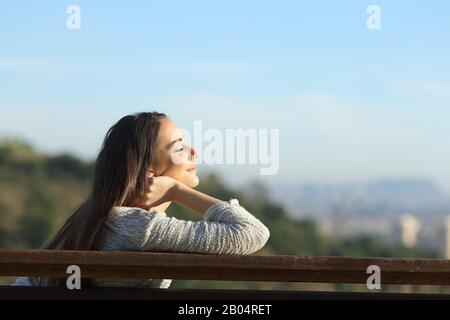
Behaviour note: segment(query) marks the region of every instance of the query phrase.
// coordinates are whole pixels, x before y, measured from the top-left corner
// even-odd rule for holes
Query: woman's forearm
[[[218,199],[191,188],[181,183],[177,183],[174,193],[173,200],[177,203],[190,209],[198,214],[203,215],[207,210],[211,206],[221,201]]]

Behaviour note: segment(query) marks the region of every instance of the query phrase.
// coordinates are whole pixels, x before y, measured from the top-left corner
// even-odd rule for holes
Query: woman
[[[108,131],[95,165],[95,171],[93,188],[88,198],[75,213],[71,215],[46,248],[61,250],[95,250],[152,251],[206,253],[221,254],[250,254],[262,248],[270,237],[269,229],[240,205],[237,200],[222,201],[193,189],[199,182],[196,172],[195,162],[197,155],[194,149],[186,145],[180,132],[175,125],[165,114],[153,112],[125,116]],[[124,280],[92,279],[82,285],[111,286],[131,286],[169,288],[171,279]],[[165,211],[173,201],[203,216],[201,221],[186,221],[166,216]],[[65,280],[57,278],[22,278],[16,280],[16,285],[65,285]]]

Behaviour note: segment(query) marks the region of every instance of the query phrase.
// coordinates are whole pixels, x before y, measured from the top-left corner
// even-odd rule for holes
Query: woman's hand
[[[132,206],[142,208],[146,210],[149,210],[158,206],[164,203],[174,201],[181,205],[190,209],[198,214],[203,215],[210,206],[220,201],[220,200],[193,189],[170,177],[166,176],[160,176],[156,177],[149,177],[147,181],[147,186],[146,191],[143,196],[136,200]]]
[[[157,177],[151,177],[147,178],[147,183],[145,193],[138,199],[133,203],[133,206],[141,208],[148,210],[153,207],[156,207],[166,202],[173,201],[175,196],[175,190],[179,182],[171,177],[165,176],[159,176]]]

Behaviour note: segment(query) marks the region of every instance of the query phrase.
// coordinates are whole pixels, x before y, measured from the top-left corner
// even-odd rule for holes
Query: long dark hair
[[[125,116],[109,129],[107,133],[95,164],[94,183],[90,194],[85,202],[71,215],[49,243],[43,249],[60,250],[98,250],[101,240],[102,229],[108,218],[109,213],[114,206],[125,206],[144,193],[146,185],[146,177],[152,166],[157,165],[157,149],[159,141],[159,135],[160,121],[167,118],[166,114],[155,112],[141,113]],[[62,285],[60,278],[48,278],[46,282],[50,285]]]

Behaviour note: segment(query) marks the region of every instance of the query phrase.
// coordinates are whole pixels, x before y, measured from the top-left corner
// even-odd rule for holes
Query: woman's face
[[[158,164],[155,170],[155,176],[169,176],[179,181],[192,188],[198,185],[199,179],[196,173],[196,168],[195,161],[197,157],[196,151],[185,143],[182,133],[170,119],[165,119],[161,121],[159,135],[160,139],[158,151]]]

